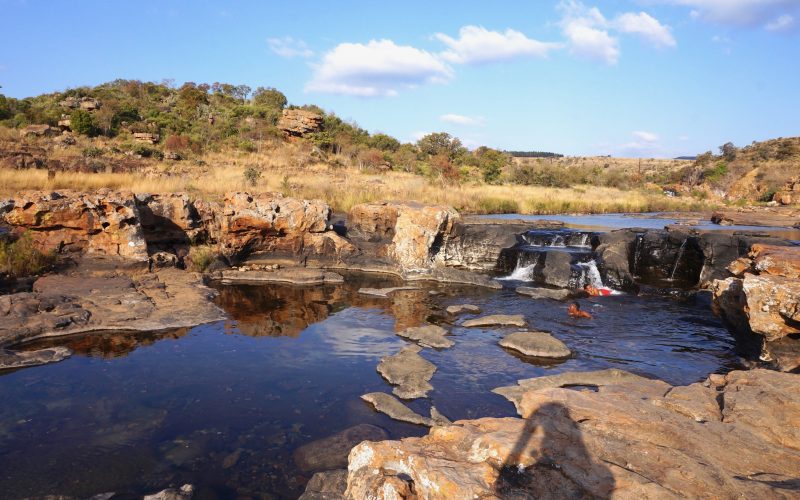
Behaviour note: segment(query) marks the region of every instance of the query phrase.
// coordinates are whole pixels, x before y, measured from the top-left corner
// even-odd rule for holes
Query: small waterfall
[[[518,255],[516,266],[510,275],[498,279],[502,280],[525,281],[534,281],[534,272],[540,258],[540,254],[533,254],[533,259],[524,259],[522,254]]]
[[[675,260],[669,279],[671,281],[673,281],[680,262],[685,250],[688,240],[688,239],[684,239],[680,247]]]
[[[604,288],[605,286],[602,281],[601,275],[594,260],[591,260],[587,262],[578,263],[578,266],[582,269],[581,282],[582,287],[588,284],[596,288]]]

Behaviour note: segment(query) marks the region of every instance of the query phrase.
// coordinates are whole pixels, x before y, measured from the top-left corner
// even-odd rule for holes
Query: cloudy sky
[[[670,0],[404,1],[400,2],[310,1],[285,2],[174,0],[156,2],[0,0],[4,20],[0,38],[0,93],[20,97],[120,78],[230,83],[277,87],[295,104],[315,103],[374,132],[382,131],[409,142],[430,131],[449,131],[470,146],[483,144],[506,149],[543,150],[572,154],[603,154],[670,157],[701,152],[731,140],[738,145],[773,137],[800,135],[800,0]]]

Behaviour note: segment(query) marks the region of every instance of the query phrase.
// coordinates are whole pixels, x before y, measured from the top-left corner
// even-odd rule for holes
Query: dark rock
[[[347,457],[352,447],[365,440],[378,441],[388,438],[388,434],[382,428],[367,424],[359,424],[325,438],[308,443],[296,449],[293,455],[294,460],[298,467],[305,472],[339,469],[347,466]]]

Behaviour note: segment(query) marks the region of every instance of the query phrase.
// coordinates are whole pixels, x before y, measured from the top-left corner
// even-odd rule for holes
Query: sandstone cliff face
[[[460,216],[453,208],[442,206],[428,206],[415,203],[386,202],[357,205],[351,210],[349,220],[350,228],[348,234],[357,240],[377,244],[376,255],[387,257],[405,271],[427,271],[437,262],[441,263],[444,258],[442,249],[453,233],[454,227]]]
[[[22,192],[6,202],[4,220],[19,229],[26,230],[43,249],[49,251],[63,251],[122,257],[137,260],[147,260],[148,256],[146,243],[140,222],[140,217],[133,193],[103,190],[90,194],[71,191],[49,192]]]
[[[670,498],[674,497],[763,498],[788,498],[794,495],[793,484],[800,472],[800,434],[793,422],[800,419],[800,394],[795,375],[762,370],[711,376],[706,382],[678,388],[638,377],[599,383],[597,391],[562,388],[559,383],[524,391],[517,408],[522,418],[482,418],[434,428],[427,436],[396,441],[364,442],[353,448],[349,457],[347,498],[414,498],[437,499],[462,498]],[[596,377],[588,377],[597,385]]]
[[[307,134],[320,130],[323,122],[323,117],[316,113],[310,111],[299,109],[284,109],[282,115],[278,122],[277,127],[291,137],[301,137]]]
[[[800,367],[800,344],[795,338],[800,332],[800,247],[778,246],[754,244],[747,258],[736,260],[729,268],[736,276],[728,279],[715,281],[712,285],[715,311],[726,319],[743,338],[757,341],[761,346],[761,358],[766,361],[773,361],[780,370],[791,371]]]

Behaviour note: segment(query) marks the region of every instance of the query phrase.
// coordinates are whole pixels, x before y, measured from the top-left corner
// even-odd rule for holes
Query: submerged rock
[[[344,500],[347,486],[347,469],[341,469],[332,471],[318,472],[314,474],[308,483],[304,492],[299,498],[299,500]]]
[[[457,305],[451,305],[446,308],[446,312],[451,315],[458,315],[463,313],[472,314],[481,314],[481,309],[477,306],[470,304],[459,304]]]
[[[470,328],[472,327],[495,326],[510,326],[525,327],[527,323],[523,315],[504,315],[500,314],[498,315],[490,315],[472,319],[463,322],[462,326]]]
[[[527,356],[550,358],[565,358],[570,356],[572,352],[565,344],[548,333],[536,331],[529,331],[527,332],[516,332],[508,335],[499,341],[499,345],[503,347],[515,350]]]
[[[305,472],[335,469],[340,469],[347,466],[347,457],[352,447],[365,440],[376,441],[387,439],[388,435],[384,430],[377,426],[366,424],[359,424],[325,438],[308,443],[296,449],[293,455],[294,460],[298,467]]]
[[[563,300],[568,298],[572,295],[569,289],[557,289],[538,287],[528,287],[522,286],[515,289],[516,293],[530,297],[535,299],[539,299],[543,298],[557,300]]]
[[[383,413],[396,420],[431,427],[436,424],[434,419],[422,416],[410,409],[397,399],[386,393],[375,392],[362,395],[361,398],[369,403],[378,411]]]
[[[620,372],[607,370],[587,377],[602,383],[595,391],[553,387],[554,377],[537,389],[527,389],[519,400],[518,411],[522,418],[486,418],[460,421],[453,425],[433,428],[427,436],[396,441],[367,442],[354,447],[349,457],[347,498],[367,498],[398,487],[414,491],[418,498],[667,498],[679,497],[760,498],[787,498],[795,495],[800,464],[800,429],[791,423],[800,419],[800,389],[796,375],[763,370],[737,371],[682,388]],[[560,382],[583,379],[585,374],[564,374]]]
[[[54,362],[58,362],[71,356],[72,351],[65,347],[53,347],[51,348],[41,349],[34,351],[21,351],[17,352],[4,350],[0,349],[0,370],[11,369],[41,365]]]
[[[423,349],[418,346],[412,345],[404,348],[396,355],[382,357],[377,370],[385,380],[396,386],[393,390],[394,394],[403,399],[412,399],[426,397],[428,392],[434,388],[429,383],[437,367],[417,354]]]
[[[142,500],[187,500],[192,498],[194,493],[194,486],[190,484],[185,484],[180,489],[172,488],[166,489],[154,494],[144,496]]]
[[[446,337],[448,331],[437,325],[428,324],[417,327],[410,327],[397,333],[398,336],[412,340],[424,347],[437,348],[448,348],[453,346],[454,342]]]

